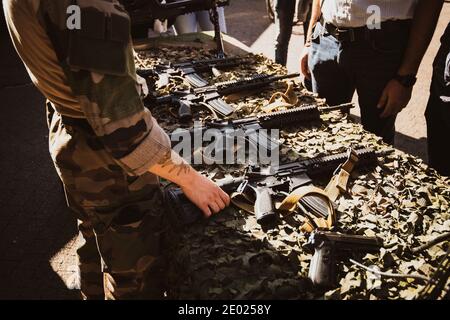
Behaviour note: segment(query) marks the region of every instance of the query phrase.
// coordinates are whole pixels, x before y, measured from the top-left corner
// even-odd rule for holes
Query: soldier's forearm
[[[416,74],[420,66],[421,62],[430,43],[434,33],[444,1],[442,0],[420,0],[416,8],[412,24],[408,46],[401,66],[398,72],[401,75]]]
[[[158,163],[152,166],[149,170],[152,173],[176,184],[182,186],[189,183],[192,179],[197,173],[187,162],[174,151],[170,150]]]

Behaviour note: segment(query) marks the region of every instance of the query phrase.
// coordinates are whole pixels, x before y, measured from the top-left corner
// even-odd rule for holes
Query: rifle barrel
[[[320,112],[324,113],[341,110],[349,110],[356,107],[354,103],[344,103],[346,104],[335,105],[337,106],[320,107],[318,108]]]

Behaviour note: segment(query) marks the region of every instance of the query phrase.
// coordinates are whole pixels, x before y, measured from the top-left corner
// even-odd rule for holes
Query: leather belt
[[[357,42],[367,40],[372,30],[369,30],[366,26],[354,28],[341,28],[334,25],[328,22],[323,21],[325,20],[321,16],[320,22],[328,33],[336,38],[340,42]]]
[[[409,31],[411,24],[411,19],[403,20],[393,20],[385,21],[381,23],[380,29],[370,29],[365,26],[353,28],[344,28],[338,27],[328,22],[324,21],[323,16],[320,18],[320,22],[327,32],[336,38],[340,42],[356,42],[370,40],[373,34],[382,32],[388,34],[397,33],[401,33],[403,37],[403,31]]]

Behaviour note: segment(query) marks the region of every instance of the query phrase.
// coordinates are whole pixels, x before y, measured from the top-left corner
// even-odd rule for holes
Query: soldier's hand
[[[229,195],[209,179],[194,171],[193,172],[193,179],[188,183],[181,186],[184,193],[189,199],[192,202],[199,208],[200,208],[206,217],[210,217],[212,214],[220,212],[222,210],[230,204],[230,199]]]

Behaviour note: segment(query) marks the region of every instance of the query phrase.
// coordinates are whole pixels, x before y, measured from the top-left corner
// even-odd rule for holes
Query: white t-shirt
[[[418,0],[323,0],[322,12],[325,21],[333,24],[339,27],[361,27],[367,25],[368,26],[390,20],[401,20],[410,19],[413,17],[415,8],[417,4]]]

